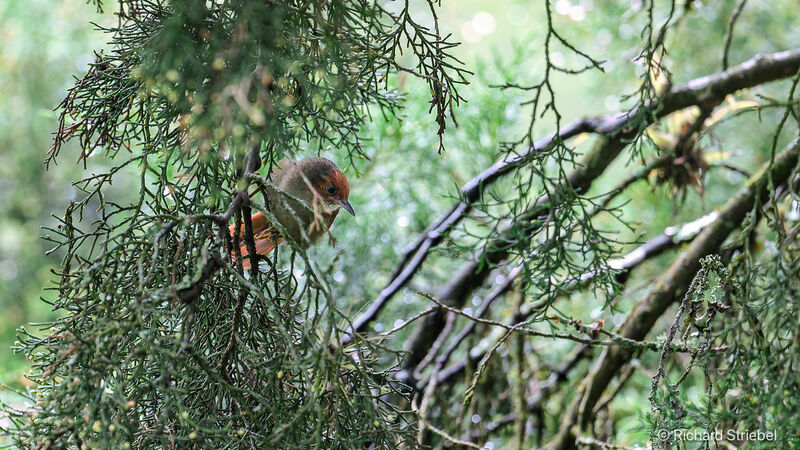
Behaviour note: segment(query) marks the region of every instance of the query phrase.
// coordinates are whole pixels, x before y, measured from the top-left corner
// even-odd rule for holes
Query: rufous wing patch
[[[276,244],[282,241],[276,228],[269,225],[265,217],[262,213],[256,213],[252,218],[255,248],[257,254],[266,255],[274,249]],[[245,258],[248,254],[247,246],[244,240],[245,227],[242,225],[240,231],[240,241],[239,245],[243,268],[247,270],[251,268],[250,258]],[[235,225],[230,225],[229,230],[232,239],[233,237]],[[236,255],[232,250],[231,256],[234,261],[236,261]]]

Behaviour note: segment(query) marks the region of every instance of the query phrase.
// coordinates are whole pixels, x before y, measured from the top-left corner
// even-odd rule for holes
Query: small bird
[[[267,207],[281,227],[276,227],[260,212],[251,216],[256,250],[258,254],[265,255],[272,251],[277,244],[287,238],[302,248],[314,244],[327,232],[342,207],[355,217],[355,213],[348,200],[349,194],[349,184],[341,170],[329,159],[314,157],[295,161],[287,159],[279,161],[269,177],[269,181],[277,189],[269,189],[267,196]],[[240,251],[243,258],[243,267],[249,270],[251,266],[249,258],[244,258],[248,253],[244,238],[244,224],[240,231]],[[230,225],[229,230],[233,237],[235,225]]]

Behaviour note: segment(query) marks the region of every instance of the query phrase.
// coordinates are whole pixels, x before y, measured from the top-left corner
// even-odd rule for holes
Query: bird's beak
[[[355,213],[352,206],[351,205],[348,200],[344,199],[339,202],[340,205],[352,215],[355,217]]]

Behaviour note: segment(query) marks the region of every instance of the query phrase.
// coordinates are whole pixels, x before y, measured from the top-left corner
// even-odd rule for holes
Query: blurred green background
[[[323,246],[311,250],[327,258],[341,253],[333,273],[334,289],[344,309],[360,307],[379,292],[393,270],[403,247],[450,205],[458,186],[496,161],[500,142],[518,139],[529,124],[529,110],[519,104],[527,99],[525,92],[490,87],[508,82],[537,83],[543,67],[544,14],[539,2],[497,1],[444,2],[439,13],[443,33],[451,33],[463,44],[454,52],[474,74],[462,93],[469,101],[457,109],[459,128],[449,127],[444,155],[437,154],[437,139],[424,86],[398,76],[398,87],[408,95],[402,121],[377,119],[363,133],[369,158],[345,169],[352,185],[351,199],[359,217],[340,219],[334,229],[337,247]],[[25,386],[26,359],[11,352],[17,326],[48,319],[52,313],[45,301],[55,294],[43,288],[53,286],[59,255],[44,255],[48,248],[41,228],[57,224],[51,214],[61,215],[75,192],[71,184],[85,172],[75,164],[79,153],[75,142],[63,149],[58,164],[45,171],[44,161],[56,123],[54,108],[92,60],[92,52],[103,49],[108,38],[89,22],[110,26],[116,19],[110,11],[102,15],[83,1],[26,0],[0,2],[0,310],[0,382],[16,387]],[[635,92],[642,68],[633,62],[641,45],[639,35],[645,20],[640,1],[559,0],[553,3],[555,26],[579,48],[604,61],[606,73],[590,72],[578,77],[555,74],[552,80],[563,124],[580,117],[623,110],[627,104],[624,95]],[[714,169],[707,176],[704,195],[690,189],[680,207],[668,190],[639,183],[619,200],[632,202],[634,230],[621,230],[621,241],[659,233],[665,226],[695,219],[726,200],[743,180],[742,174]],[[666,42],[670,50],[667,62],[678,84],[721,69],[721,54],[728,18],[736,2],[697,3]],[[800,33],[793,32],[799,19],[796,0],[748,3],[731,49],[730,60],[735,65],[759,52],[772,52],[800,46]],[[728,163],[751,170],[767,158],[776,113],[767,112],[759,120],[748,114],[723,124],[702,145],[710,151],[724,154]],[[423,308],[426,302],[411,293],[422,286],[413,286],[372,325],[376,331],[385,330]],[[620,314],[602,308],[604,301],[588,294],[574,298],[564,311],[588,323],[601,317],[614,324]],[[665,254],[636,272],[618,306],[625,308],[670,258]],[[433,257],[420,279],[437,287],[448,279],[456,261]],[[627,174],[629,158],[620,158],[593,188],[600,194]],[[582,62],[563,48],[553,47],[550,56],[555,63],[582,66]],[[622,394],[618,407],[631,414],[649,406]],[[744,95],[785,96],[786,81]],[[554,129],[551,117],[536,124],[535,135],[540,138]],[[425,2],[412,2],[422,16],[428,11]],[[643,376],[628,388],[646,387],[648,379]],[[643,442],[647,431],[632,436],[630,442]],[[497,191],[514,187],[498,183]],[[402,333],[392,345],[401,347]],[[661,125],[662,131],[671,132],[667,123]]]
[[[113,16],[100,16],[85,2],[33,0],[24,2],[0,1],[0,310],[0,381],[16,385],[25,384],[26,360],[20,355],[12,355],[10,348],[15,338],[15,329],[21,325],[46,319],[51,310],[40,298],[52,298],[53,293],[42,289],[53,284],[52,270],[59,262],[57,257],[44,256],[48,243],[41,239],[43,226],[56,223],[51,214],[61,213],[74,193],[71,183],[81,172],[74,164],[76,144],[72,144],[59,165],[46,171],[43,162],[57,123],[54,109],[74,81],[73,77],[81,74],[93,58],[92,51],[102,49],[106,38],[88,23],[113,20]]]

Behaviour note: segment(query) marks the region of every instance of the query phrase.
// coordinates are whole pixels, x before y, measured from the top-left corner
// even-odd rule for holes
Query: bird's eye
[[[327,192],[332,195],[333,194],[336,192],[336,187],[331,185],[328,185],[327,188]]]

